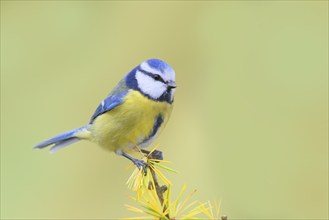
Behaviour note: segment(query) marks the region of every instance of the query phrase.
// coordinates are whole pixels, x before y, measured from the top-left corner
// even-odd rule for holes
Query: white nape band
[[[163,74],[159,71],[155,69],[152,68],[152,66],[151,68],[147,62],[143,62],[140,66],[141,69],[147,72],[149,72],[155,74],[161,75]]]

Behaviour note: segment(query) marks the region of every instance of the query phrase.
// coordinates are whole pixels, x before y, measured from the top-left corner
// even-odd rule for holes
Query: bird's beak
[[[169,81],[168,83],[167,81],[167,85],[168,89],[172,89],[176,88],[176,83],[173,81]]]

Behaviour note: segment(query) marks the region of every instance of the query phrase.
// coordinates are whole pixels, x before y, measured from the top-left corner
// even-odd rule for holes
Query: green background
[[[234,219],[328,219],[328,1],[232,1],[186,2],[38,1],[1,1],[1,218],[6,219],[51,219],[85,219],[130,217],[136,215],[125,210],[124,204],[132,204],[128,197],[131,193],[124,184],[131,173],[128,160],[104,151],[92,143],[81,142],[54,154],[30,149],[37,143],[62,132],[85,124],[99,103],[123,76],[142,61],[151,58],[160,58],[172,65],[177,75],[177,86],[174,111],[167,127],[154,144],[160,143],[166,159],[171,161],[178,174],[167,174],[174,184],[174,195],[186,182],[188,191],[199,190],[194,199],[205,201],[220,198],[222,202],[222,213]]]

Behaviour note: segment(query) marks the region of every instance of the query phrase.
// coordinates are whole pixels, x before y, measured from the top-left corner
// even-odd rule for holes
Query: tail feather
[[[66,140],[59,142],[58,142],[51,148],[49,152],[52,153],[53,153],[63,148],[80,140],[79,138],[75,137],[71,138],[70,138]]]
[[[33,147],[35,149],[42,149],[47,147],[51,145],[55,145],[50,149],[50,153],[52,153],[67,146],[76,142],[80,140],[80,138],[78,137],[76,137],[76,133],[86,128],[84,127],[86,126],[79,128],[71,130],[67,132],[63,133],[45,141],[38,144]]]

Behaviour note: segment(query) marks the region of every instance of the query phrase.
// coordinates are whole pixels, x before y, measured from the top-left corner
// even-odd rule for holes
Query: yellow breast
[[[159,114],[162,114],[163,122],[158,130],[161,131],[167,122],[172,110],[172,105],[165,102],[157,102],[149,99],[137,91],[131,90],[124,99],[124,103],[108,112],[105,113],[97,117],[89,129],[91,133],[91,141],[95,142],[104,148],[111,151],[126,150],[135,146],[143,140],[147,138],[152,131],[155,121]]]

